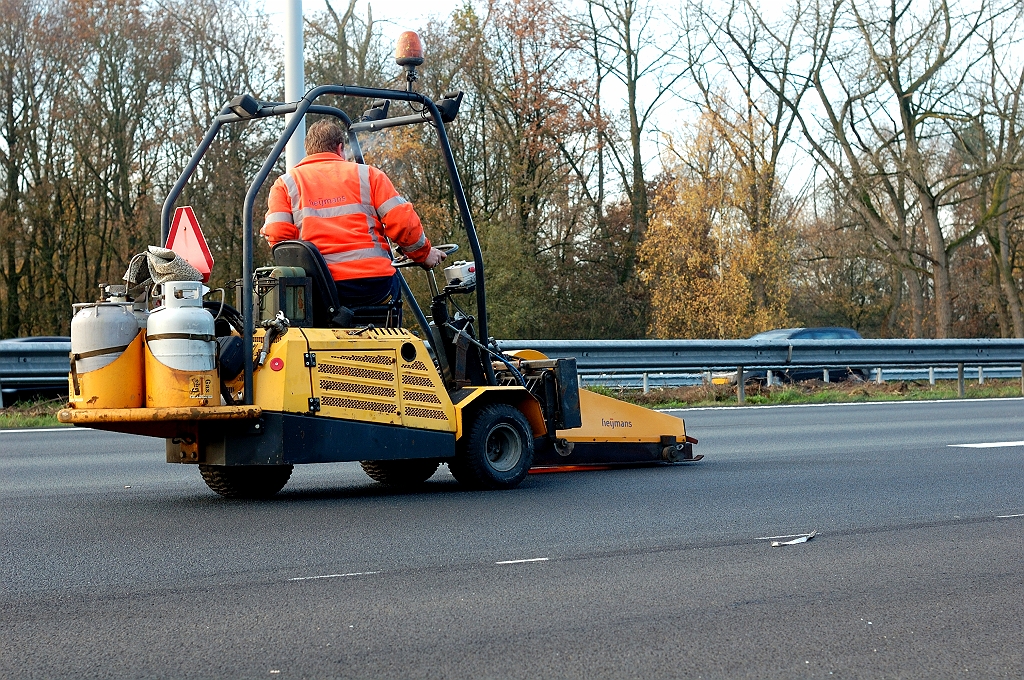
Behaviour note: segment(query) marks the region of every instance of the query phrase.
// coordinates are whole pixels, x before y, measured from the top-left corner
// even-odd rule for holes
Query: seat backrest
[[[284,266],[301,267],[312,280],[313,284],[312,298],[313,306],[313,325],[322,328],[330,327],[334,318],[341,310],[336,287],[326,262],[316,246],[310,242],[299,240],[280,241],[272,249],[275,266]]]

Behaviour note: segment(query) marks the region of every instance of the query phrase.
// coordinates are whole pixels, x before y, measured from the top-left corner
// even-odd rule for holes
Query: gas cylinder
[[[75,369],[78,374],[84,374],[104,367],[114,362],[124,351],[139,332],[138,320],[129,307],[123,303],[113,302],[100,302],[73,305],[76,312],[71,322],[71,352],[77,359]]]
[[[202,307],[203,285],[198,281],[171,281],[163,283],[163,305],[149,314],[147,322],[146,401],[148,407],[185,406],[200,406],[219,404],[219,381],[216,371],[216,343],[213,316]]]
[[[92,408],[115,409],[141,407],[144,401],[144,365],[141,335],[136,317],[127,303],[107,301],[74,305],[76,312],[71,323],[71,372],[69,376],[69,402],[76,408]]]

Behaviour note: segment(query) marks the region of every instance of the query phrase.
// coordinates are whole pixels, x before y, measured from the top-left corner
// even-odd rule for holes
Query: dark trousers
[[[387,305],[392,307],[394,311],[386,317],[388,322],[384,323],[384,317],[372,321],[376,326],[385,325],[391,327],[400,327],[402,319],[402,290],[399,278],[400,274],[396,272],[393,276],[342,280],[335,282],[339,300],[342,305],[351,309],[363,306]]]

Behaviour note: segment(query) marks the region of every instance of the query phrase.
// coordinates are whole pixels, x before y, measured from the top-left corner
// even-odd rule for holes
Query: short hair
[[[346,137],[346,132],[337,122],[328,119],[315,122],[307,129],[305,140],[305,150],[308,155],[326,152],[337,152],[339,144],[344,145]]]

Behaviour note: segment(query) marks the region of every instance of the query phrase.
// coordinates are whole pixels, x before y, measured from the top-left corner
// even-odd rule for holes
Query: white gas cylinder
[[[129,305],[113,302],[74,304],[76,312],[71,322],[71,351],[73,355],[86,355],[76,361],[76,372],[82,374],[105,367],[121,356],[124,350],[139,332],[139,324]]]
[[[161,363],[171,368],[186,371],[210,371],[216,368],[216,342],[213,316],[202,307],[203,283],[196,281],[171,281],[162,284],[164,294],[163,305],[149,313],[147,327],[147,341],[151,354]]]

